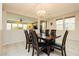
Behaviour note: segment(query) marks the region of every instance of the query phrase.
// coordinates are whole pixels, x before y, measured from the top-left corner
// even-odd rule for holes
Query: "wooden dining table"
[[[55,43],[55,39],[61,37],[61,35],[57,36],[52,36],[54,35],[44,36],[46,35],[42,36],[37,37],[42,40],[47,44],[47,48],[41,51],[45,52],[49,57],[51,51],[54,51],[54,48],[51,48],[50,44],[49,44],[52,40],[53,44],[52,42],[53,45]]]

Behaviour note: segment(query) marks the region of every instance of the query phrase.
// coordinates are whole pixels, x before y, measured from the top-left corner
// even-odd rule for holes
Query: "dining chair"
[[[49,30],[47,28],[45,31],[45,35],[48,36],[49,36]]]
[[[42,42],[38,42],[38,37],[37,39],[36,32],[34,31],[30,31],[32,38],[32,48],[33,46],[32,56],[34,56],[34,50],[38,51],[37,52],[37,56],[39,56],[39,53],[43,51],[41,50],[44,50],[46,47],[47,49],[46,43]]]
[[[63,37],[62,44],[61,45],[56,43],[55,43],[52,45],[50,45],[56,49],[60,50],[62,54],[62,56],[65,55],[66,57],[66,47],[65,49],[66,45],[66,41],[68,33],[68,31],[67,29]]]
[[[55,44],[56,34],[56,30],[51,30],[50,34],[53,36],[53,41]]]
[[[51,30],[51,33],[49,34],[56,36],[56,30]]]
[[[27,49],[27,44],[28,46],[28,53],[30,50],[30,44],[32,44],[32,41],[30,35],[29,35],[27,30],[24,30],[25,35],[26,39],[26,45],[25,49]]]

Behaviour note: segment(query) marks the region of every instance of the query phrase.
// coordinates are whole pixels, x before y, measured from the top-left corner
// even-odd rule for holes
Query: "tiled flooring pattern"
[[[25,49],[25,43],[24,42],[20,42],[20,43],[13,44],[4,46],[3,49],[4,47],[3,54],[1,55],[6,56],[31,56],[32,54],[32,46],[29,53],[28,54],[28,50]],[[66,45],[67,50],[66,48],[67,52],[67,56],[79,56],[79,42],[77,41],[71,40],[67,42],[67,47]],[[50,53],[50,56],[61,56],[61,52],[60,51],[55,49],[55,51]],[[40,55],[41,56],[48,56],[46,54],[42,52]],[[35,51],[35,55],[36,57],[36,53]]]

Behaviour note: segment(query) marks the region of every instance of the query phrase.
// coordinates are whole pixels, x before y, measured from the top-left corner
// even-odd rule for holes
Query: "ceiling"
[[[12,12],[18,14],[19,14],[30,17],[35,17],[36,18],[37,14],[36,16],[37,11],[41,10],[45,10],[46,12],[46,14],[45,14],[47,18],[53,17],[67,13],[78,11],[79,11],[79,4],[77,3],[5,3],[7,4],[3,4],[3,8],[7,10],[8,12]]]

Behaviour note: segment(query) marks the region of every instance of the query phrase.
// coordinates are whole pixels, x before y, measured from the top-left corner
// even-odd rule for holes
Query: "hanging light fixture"
[[[44,10],[38,10],[37,13],[36,13],[38,17],[45,17],[46,13],[46,11]]]

